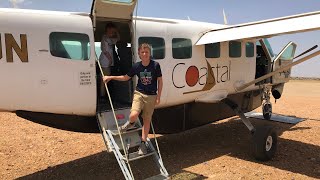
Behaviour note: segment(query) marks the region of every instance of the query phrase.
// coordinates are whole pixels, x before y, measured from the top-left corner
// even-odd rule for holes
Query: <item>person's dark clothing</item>
[[[148,66],[144,66],[143,67],[142,62],[139,62],[135,63],[127,74],[128,76],[132,77],[135,75],[139,76],[138,77],[138,83],[136,89],[138,91],[144,94],[149,95],[156,95],[157,93],[157,78],[162,76],[160,65],[158,62],[151,60]]]

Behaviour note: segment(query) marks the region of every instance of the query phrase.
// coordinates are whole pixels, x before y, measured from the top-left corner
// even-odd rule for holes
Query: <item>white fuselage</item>
[[[58,12],[27,10],[20,10],[0,9],[0,35],[1,39],[0,60],[0,111],[12,111],[23,110],[28,111],[91,116],[96,114],[97,98],[97,91],[96,70],[93,27],[92,20],[89,15]],[[137,16],[130,25],[132,30],[132,45],[134,57],[134,61],[140,61],[136,55],[139,37],[159,37],[164,39],[165,47],[165,55],[163,59],[156,59],[161,65],[164,84],[160,107],[166,107],[208,98],[214,96],[223,96],[236,93],[234,87],[235,83],[242,81],[246,82],[255,79],[256,56],[254,48],[254,56],[246,58],[246,42],[255,43],[255,39],[246,41],[241,39],[241,56],[235,58],[229,57],[229,42],[220,42],[220,56],[216,58],[205,58],[205,45],[195,45],[199,38],[208,30],[226,26],[222,25],[179,20],[143,18]],[[73,60],[55,56],[51,49],[53,45],[50,41],[53,32],[79,33],[87,35],[89,41],[86,47],[81,46],[89,51],[87,60]],[[184,59],[173,58],[173,38],[191,39],[191,57]],[[256,86],[252,86],[245,91],[253,90]],[[24,41],[28,46],[23,48]],[[70,43],[68,40],[61,43]],[[13,57],[12,63],[9,56]]]

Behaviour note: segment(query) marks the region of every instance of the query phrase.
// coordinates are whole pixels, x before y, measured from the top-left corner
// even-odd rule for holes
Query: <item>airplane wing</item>
[[[242,24],[230,26],[225,28],[217,29],[210,31],[206,33],[197,41],[196,45],[200,45],[218,42],[230,41],[233,40],[259,38],[267,38],[283,34],[289,34],[309,31],[320,30],[320,11],[315,12],[307,13],[292,16],[288,16],[279,18],[266,20]]]

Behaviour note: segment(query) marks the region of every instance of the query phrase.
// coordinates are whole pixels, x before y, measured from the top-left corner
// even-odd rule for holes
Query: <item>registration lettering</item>
[[[15,52],[19,58],[21,62],[28,62],[28,52],[27,39],[27,35],[25,34],[20,34],[20,39],[17,43],[17,41],[12,34],[8,33],[4,33],[6,34],[0,34],[0,60],[4,59],[3,58],[3,52],[6,52],[6,61],[10,63],[14,62],[13,61],[13,52]],[[4,41],[5,47],[4,45],[5,50],[3,50],[2,41],[3,35],[4,37]]]

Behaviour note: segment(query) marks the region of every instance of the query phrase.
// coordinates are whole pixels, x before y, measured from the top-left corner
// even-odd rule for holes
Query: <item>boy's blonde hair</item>
[[[143,43],[139,45],[138,51],[140,51],[142,49],[148,48],[151,53],[151,46],[147,43]]]

